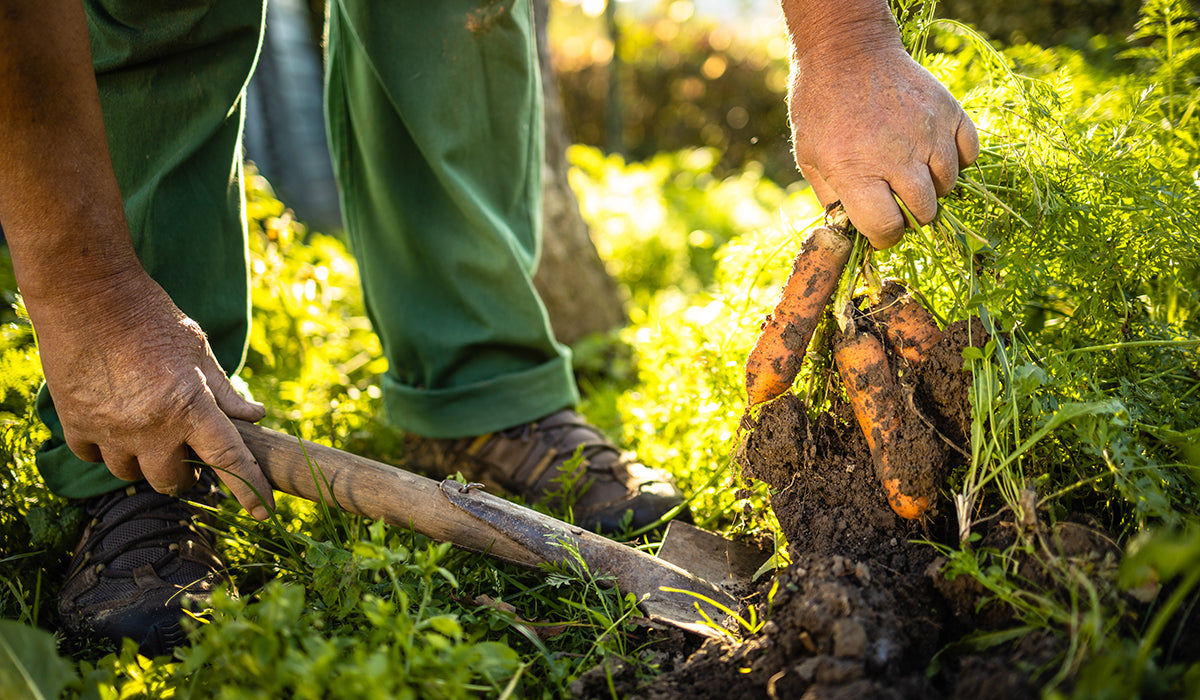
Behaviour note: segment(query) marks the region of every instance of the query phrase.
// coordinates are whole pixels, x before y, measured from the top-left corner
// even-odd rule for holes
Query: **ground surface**
[[[937,672],[928,673],[936,653],[974,630],[1011,627],[1011,613],[995,605],[982,605],[985,591],[970,577],[945,578],[937,550],[926,542],[956,543],[953,509],[943,497],[923,521],[904,520],[892,513],[874,469],[871,454],[848,406],[840,405],[810,421],[799,398],[789,394],[767,405],[742,427],[747,429],[738,460],[744,476],[772,485],[772,507],[789,542],[793,564],[744,602],[769,610],[769,622],[759,631],[740,640],[710,640],[693,652],[662,655],[661,675],[649,682],[628,678],[611,669],[618,694],[646,698],[968,698],[978,700],[1037,696],[1036,668],[1045,667],[1056,651],[1051,640],[1035,634],[989,651],[942,655]],[[921,415],[904,419],[938,437],[905,456],[903,465],[914,477],[940,480],[965,458],[948,443],[964,444],[969,425],[968,374],[962,371],[961,350],[981,333],[962,323],[949,327],[944,340],[918,368],[894,356],[890,358],[907,405]],[[1062,549],[1092,557],[1108,545],[1085,527],[1059,527],[1053,537]],[[581,696],[612,697],[603,673],[575,686]],[[1012,540],[1015,525],[997,517],[987,535],[993,545]]]

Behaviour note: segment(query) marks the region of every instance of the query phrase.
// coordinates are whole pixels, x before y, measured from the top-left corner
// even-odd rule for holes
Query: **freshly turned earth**
[[[904,521],[891,511],[875,473],[869,450],[848,405],[842,404],[810,421],[799,398],[789,394],[764,406],[756,418],[745,417],[738,459],[744,478],[761,480],[772,486],[772,507],[788,540],[793,564],[742,602],[768,612],[769,623],[741,640],[707,640],[699,649],[656,653],[662,674],[650,681],[635,679],[619,663],[607,669],[618,695],[651,699],[750,698],[959,698],[978,700],[1037,697],[1040,684],[1024,670],[1045,665],[1057,651],[1051,639],[1037,633],[991,651],[943,654],[935,673],[928,674],[935,653],[974,630],[1012,627],[1012,612],[996,604],[982,605],[987,596],[975,580],[965,576],[949,579],[941,573],[943,560],[929,541],[956,546],[957,534],[952,505],[942,497],[923,521]],[[984,334],[962,322],[947,327],[944,340],[918,368],[893,355],[892,368],[926,430],[931,423],[940,434],[936,450],[903,455],[905,468],[932,475],[939,482],[966,459],[946,441],[965,446],[970,421],[969,374],[962,371],[961,353],[970,336],[978,346]],[[1070,523],[1061,523],[1051,532],[1034,524],[1063,554],[1114,563],[1117,553],[1098,532]],[[580,678],[573,690],[581,697],[612,697],[605,672]],[[1000,547],[1013,541],[1016,525],[999,520],[987,531],[985,543]]]

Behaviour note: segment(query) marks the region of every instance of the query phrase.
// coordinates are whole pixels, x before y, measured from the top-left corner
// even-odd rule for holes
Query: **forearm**
[[[895,20],[885,0],[780,0],[792,46],[794,60],[801,63],[813,56],[814,52],[848,60],[860,51],[875,48],[892,48],[900,46],[900,38]]]
[[[18,0],[0,9],[0,131],[0,212],[20,288],[33,309],[51,298],[57,306],[94,297],[97,290],[109,287],[115,279],[139,269],[126,224],[120,192],[111,165],[94,74],[83,7],[79,0]]]

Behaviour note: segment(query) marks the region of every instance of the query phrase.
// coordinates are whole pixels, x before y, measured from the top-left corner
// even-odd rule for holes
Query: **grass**
[[[978,315],[986,321],[990,342],[968,354],[974,410],[970,462],[944,486],[959,522],[960,542],[943,546],[952,572],[977,579],[995,599],[1017,611],[1015,627],[965,639],[967,647],[1001,646],[1035,629],[1055,636],[1064,652],[1045,676],[1048,697],[1150,697],[1200,689],[1194,629],[1200,578],[1200,209],[1200,125],[1195,17],[1182,2],[1148,1],[1136,44],[1099,36],[1086,51],[1026,46],[998,50],[961,25],[936,20],[921,6],[905,15],[905,37],[976,118],[985,148],[933,224],[869,259],[881,275],[900,277],[919,289],[943,322]],[[631,600],[584,567],[527,572],[293,498],[283,497],[273,520],[255,524],[224,504],[217,533],[242,595],[217,598],[211,621],[196,624],[192,648],[173,659],[144,660],[131,648],[92,643],[60,647],[75,672],[65,697],[466,697],[562,697],[588,668],[620,661],[648,678],[655,673],[657,636],[638,623]],[[575,147],[571,178],[602,254],[629,292],[631,324],[616,337],[579,346],[577,356],[587,415],[647,461],[675,473],[700,524],[732,536],[764,537],[783,545],[762,484],[743,484],[732,458],[743,404],[742,364],[804,231],[821,213],[808,191],[778,188],[751,169],[723,180],[710,176],[717,155],[704,149],[664,154],[636,164]],[[380,348],[363,314],[354,264],[339,239],[305,231],[258,177],[249,180],[255,330],[243,379],[271,407],[267,425],[378,459],[397,461],[400,437],[378,420]],[[54,593],[82,518],[78,509],[44,492],[31,457],[44,432],[32,415],[32,396],[40,381],[36,347],[7,268],[0,265],[0,286],[8,303],[0,317],[0,616],[30,629],[55,630]],[[1125,556],[1111,571],[1048,555],[1046,538],[1031,529],[1003,548],[983,546],[978,532],[997,519],[1052,525],[1083,514],[1114,537]],[[1035,584],[1012,574],[1030,556],[1045,562],[1051,583]],[[822,391],[820,368],[808,367],[797,380],[797,391]],[[760,626],[770,610],[742,611],[748,627]]]

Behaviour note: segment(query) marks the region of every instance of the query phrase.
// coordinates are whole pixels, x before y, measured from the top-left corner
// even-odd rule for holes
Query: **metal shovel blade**
[[[752,588],[755,575],[771,557],[772,553],[753,544],[730,540],[718,534],[681,521],[672,521],[668,526],[657,557],[679,567],[723,590],[735,598],[742,597]]]

